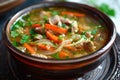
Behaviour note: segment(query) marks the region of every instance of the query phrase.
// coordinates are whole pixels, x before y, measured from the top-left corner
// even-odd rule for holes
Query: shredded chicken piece
[[[64,18],[60,16],[56,15],[56,16],[49,18],[49,23],[52,25],[57,25],[62,26],[62,23],[70,25],[72,22],[72,21],[67,18]]]
[[[36,26],[35,31],[40,34],[44,34],[44,30],[43,29],[45,28],[41,27],[37,27]]]
[[[94,39],[96,40],[94,41],[100,41],[101,40],[103,36],[99,33],[100,34],[95,35]]]
[[[63,25],[62,24],[60,20],[60,18],[57,14],[56,16],[49,18],[49,22],[51,25],[55,25],[59,23],[59,25]]]
[[[97,47],[95,47],[93,42],[91,41],[87,41],[89,42],[84,42],[83,45],[83,47],[86,51],[91,52],[95,51],[95,48]]]
[[[92,36],[89,32],[86,32],[85,35],[87,38],[93,38],[93,34]]]
[[[56,16],[49,18],[49,23],[52,25],[57,25],[62,26],[62,22],[63,23],[69,26],[71,23],[72,26],[71,31],[74,32],[78,32],[78,25],[77,21],[71,20],[67,19],[69,18],[64,18],[60,16],[56,15]]]
[[[73,32],[78,32],[78,26],[77,21],[72,21],[72,29],[71,27],[72,31]]]
[[[69,25],[70,24],[73,22],[67,18],[60,17],[61,22]]]

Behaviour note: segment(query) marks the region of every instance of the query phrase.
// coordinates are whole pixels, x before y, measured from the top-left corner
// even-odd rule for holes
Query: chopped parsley
[[[19,36],[19,32],[15,31],[11,31],[11,37],[15,37]]]
[[[60,59],[59,54],[59,52],[52,55],[52,57],[56,59]]]
[[[63,35],[59,35],[58,38],[60,40],[61,40],[65,37]]]
[[[99,6],[97,6],[97,10],[98,9],[104,13],[110,16],[115,16],[115,10],[109,7],[107,4],[103,3]]]
[[[93,29],[91,32],[92,35],[95,35],[96,34],[98,30],[97,29]]]
[[[15,40],[11,43],[15,46],[18,46],[18,42]]]
[[[21,44],[30,42],[30,36],[29,36],[25,34],[24,35],[23,33],[22,38],[20,41]]]
[[[99,5],[96,3],[96,0],[87,0],[88,3],[92,5],[96,8],[104,13],[109,16],[115,16],[115,14],[116,14],[114,9],[109,6],[108,4],[104,3],[103,3]]]
[[[61,14],[57,11],[51,11],[52,16],[58,15]]]

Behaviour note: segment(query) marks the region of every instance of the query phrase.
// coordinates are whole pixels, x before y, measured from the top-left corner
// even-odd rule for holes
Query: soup
[[[67,8],[49,7],[50,8],[45,8],[35,9],[25,14],[16,20],[11,27],[10,32],[10,40],[11,42],[16,48],[29,55],[47,59],[68,59],[82,57],[91,54],[104,46],[106,42],[107,38],[107,29],[105,26],[101,25],[101,21],[94,18],[83,12],[81,12],[73,10]]]

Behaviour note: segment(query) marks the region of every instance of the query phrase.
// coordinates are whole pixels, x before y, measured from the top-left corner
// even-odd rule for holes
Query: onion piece
[[[42,54],[31,54],[32,56],[39,57],[47,59],[48,57],[46,55]]]
[[[45,44],[55,47],[55,45],[49,40],[45,39],[41,39],[34,42],[38,45],[43,44]]]
[[[46,51],[43,52],[44,55],[51,55],[61,51],[66,44],[67,44],[72,40],[65,40],[63,39],[61,44],[57,49],[52,52]]]
[[[81,38],[80,40],[74,43],[66,45],[64,46],[74,46],[85,41],[86,39],[85,38]]]
[[[46,52],[42,54],[48,55],[51,55],[56,53],[60,51],[61,51],[64,46],[65,43],[64,38],[61,44],[57,49],[52,52],[48,52],[46,54]]]

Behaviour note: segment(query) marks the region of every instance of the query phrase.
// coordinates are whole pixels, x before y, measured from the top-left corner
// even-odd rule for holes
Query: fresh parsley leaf
[[[99,25],[95,27],[97,28],[96,29],[104,27],[100,25]]]
[[[21,44],[30,42],[30,36],[29,36],[25,34],[24,35],[23,33],[22,38],[20,41]]]
[[[26,21],[29,21],[30,17],[30,14],[28,14],[22,17],[22,19]]]
[[[89,39],[92,41],[94,41],[94,38]]]
[[[11,37],[15,37],[19,36],[19,31],[18,33],[15,29],[14,31],[11,31]]]
[[[30,34],[33,35],[31,34],[36,34],[35,30],[33,28],[31,29],[30,30]]]
[[[64,28],[68,27],[67,26],[67,25],[63,23],[62,26]]]
[[[22,27],[26,26],[25,25],[25,22],[20,20],[16,22],[18,23],[15,23]]]
[[[52,16],[58,15],[61,14],[57,11],[51,11]]]
[[[15,40],[11,43],[15,46],[18,46],[18,44],[16,40]]]
[[[31,15],[29,14],[26,15],[21,18],[25,21],[24,24],[25,22],[25,26],[30,26],[34,23],[30,20],[32,20],[31,17]]]
[[[81,35],[81,38],[86,39],[88,38],[84,35]]]
[[[97,6],[98,9],[104,13],[110,16],[115,16],[115,10],[109,7],[110,6],[104,3],[103,3],[99,6]]]
[[[64,39],[63,38],[63,35],[59,35],[58,38],[60,40]]]
[[[63,15],[64,18],[67,18],[69,16],[67,15]]]
[[[100,5],[98,5],[96,1],[98,0],[83,0],[85,1],[89,4],[93,5],[93,6],[104,13],[109,16],[115,16],[116,13],[114,9],[109,6],[108,4],[104,3],[103,3]]]
[[[33,28],[29,30],[31,31],[30,32],[31,38],[35,38],[33,37],[37,34]]]
[[[44,37],[42,38],[46,38],[46,34],[41,35]]]
[[[86,33],[87,32],[82,32],[81,35],[85,35]]]
[[[49,16],[45,15],[43,17],[45,23],[49,22],[48,21],[48,17]]]
[[[32,26],[33,22],[31,20],[27,22],[26,26]]]
[[[25,22],[23,21],[19,20],[17,21],[13,24],[13,25],[11,29],[12,30],[19,29],[17,28],[24,27],[25,26]]]
[[[14,25],[13,23],[13,27],[12,25],[11,30],[14,30],[19,28],[21,26],[15,23]]]
[[[97,29],[93,29],[91,32],[92,35],[96,34],[98,30]]]
[[[56,59],[60,59],[59,54],[60,53],[56,53],[51,56]]]

